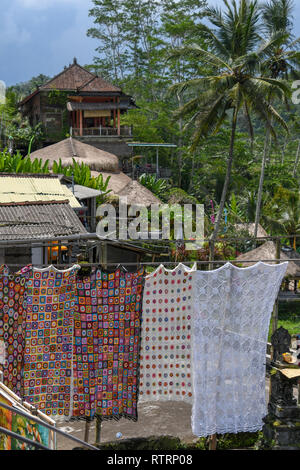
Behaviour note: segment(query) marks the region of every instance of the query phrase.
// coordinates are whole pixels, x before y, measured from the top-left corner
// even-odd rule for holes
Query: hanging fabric
[[[112,273],[99,269],[90,276],[82,278],[77,277],[77,298],[76,302],[74,339],[75,343],[74,360],[73,418],[93,419],[96,415],[100,420],[125,418],[137,420],[137,401],[140,339],[140,324],[144,278],[144,267],[133,273],[118,269]]]
[[[140,374],[139,401],[172,400],[182,400],[192,403],[192,340],[191,336],[192,314],[192,281],[196,271],[196,264],[191,268],[180,263],[174,270],[167,270],[162,264],[155,271],[146,277],[143,301],[143,317],[141,333]]]
[[[215,434],[246,432],[253,432],[262,429],[263,418],[267,413],[265,392],[266,350],[271,313],[288,264],[269,265],[261,262],[247,268],[239,268],[228,263],[220,268],[212,271],[197,271],[194,285],[193,366],[194,398],[192,416],[192,432],[199,437]]]
[[[47,415],[58,416],[70,416],[72,373],[74,315],[75,301],[75,275],[80,266],[75,265],[69,269],[61,271],[52,266],[44,269],[33,268],[28,284],[26,335],[24,365],[24,390],[25,400],[37,407]]]
[[[1,266],[0,277],[0,369],[3,373],[3,383],[19,397],[23,397],[24,389],[24,358],[25,336],[27,297],[27,287],[28,279],[26,274],[10,273],[8,266]]]
[[[0,275],[3,274],[8,275],[10,273],[9,269],[7,265],[0,265]]]

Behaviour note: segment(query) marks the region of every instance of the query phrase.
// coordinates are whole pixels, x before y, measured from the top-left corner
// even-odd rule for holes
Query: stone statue
[[[282,354],[290,351],[291,341],[291,336],[287,330],[282,327],[278,328],[273,334],[271,338],[271,342],[273,349],[273,356],[272,361],[275,362],[282,362]]]

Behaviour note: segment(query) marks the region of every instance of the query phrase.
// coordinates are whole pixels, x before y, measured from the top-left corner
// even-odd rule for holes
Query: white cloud
[[[4,11],[1,17],[0,40],[1,47],[9,44],[14,44],[18,45],[27,43],[30,40],[31,36],[30,32],[27,28],[21,27],[18,25],[15,19],[15,15],[12,10]]]
[[[15,0],[16,4],[18,4],[20,8],[23,8],[39,10],[44,10],[49,8],[53,6],[67,4],[71,5],[73,7],[84,6],[82,7],[86,8],[86,2],[83,0]]]

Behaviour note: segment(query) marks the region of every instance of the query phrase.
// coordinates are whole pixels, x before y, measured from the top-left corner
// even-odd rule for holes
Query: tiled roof
[[[3,172],[0,176],[0,203],[11,203],[41,201],[59,201],[68,200],[72,208],[79,208],[81,205],[71,191],[65,185],[61,184],[58,177],[54,177],[50,175],[3,174]]]
[[[111,84],[103,79],[104,78],[94,76],[94,78],[86,83],[80,87],[80,91],[85,92],[98,92],[96,91],[103,92],[121,92],[120,88]]]
[[[45,239],[84,233],[87,232],[67,200],[63,201],[42,201],[30,202],[10,203],[0,204],[0,238],[3,240],[12,240]]]
[[[96,76],[77,64],[73,64],[64,70],[59,74],[49,81],[40,87],[40,90],[47,90],[51,89],[62,90],[76,90],[82,86]]]
[[[68,90],[88,92],[121,92],[120,88],[113,85],[101,78],[88,71],[76,63],[74,63],[59,74],[55,77],[40,87],[40,90],[49,90],[53,89],[58,90]]]

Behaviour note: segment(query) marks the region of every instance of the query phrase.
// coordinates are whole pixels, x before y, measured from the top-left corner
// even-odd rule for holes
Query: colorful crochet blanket
[[[71,412],[73,345],[74,313],[75,301],[76,273],[80,266],[75,266],[62,272],[51,266],[45,269],[33,269],[32,276],[28,281],[27,314],[24,371],[24,388],[25,400],[36,406],[47,415],[57,416],[69,416]]]
[[[74,339],[75,343],[74,360],[74,373],[73,418],[93,419],[96,415],[99,420],[124,417],[137,420],[137,405],[140,335],[140,327],[144,278],[144,268],[132,274],[119,269],[111,273],[98,269],[91,276],[77,279],[77,297],[76,302]]]
[[[27,296],[27,287],[28,279],[25,270],[24,274],[16,273],[10,273],[6,266],[1,266],[0,269],[0,361],[0,368],[3,372],[3,383],[19,396],[22,397],[24,392],[23,387],[24,383],[23,378],[25,334]]]

